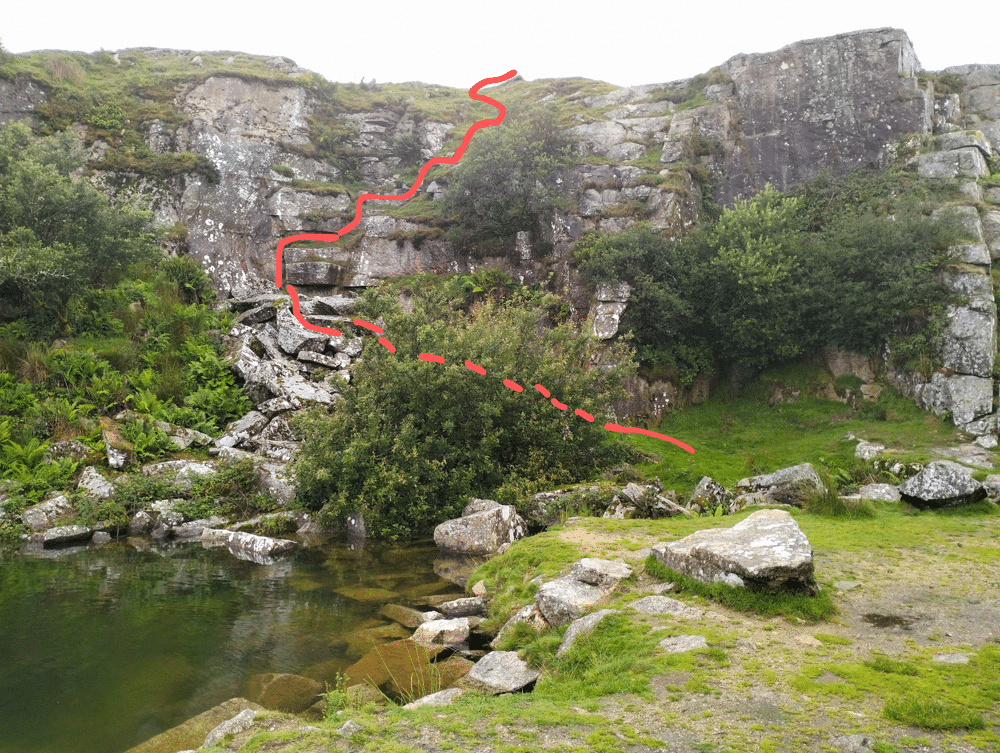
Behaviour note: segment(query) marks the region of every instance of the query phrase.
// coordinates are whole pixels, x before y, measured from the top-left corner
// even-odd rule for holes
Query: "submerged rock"
[[[721,582],[767,593],[792,592],[814,594],[820,592],[815,580],[811,546],[791,514],[781,510],[762,510],[752,514],[731,528],[698,531],[676,542],[661,542],[653,547],[653,554],[662,565],[705,583]]]

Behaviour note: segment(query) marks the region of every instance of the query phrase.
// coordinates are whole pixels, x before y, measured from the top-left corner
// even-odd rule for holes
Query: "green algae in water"
[[[428,589],[455,590],[433,573],[434,546],[415,545],[406,561],[383,562],[376,547],[354,553],[341,545],[305,550],[271,567],[238,561],[223,550],[202,549],[197,543],[140,550],[125,542],[102,547],[48,552],[42,557],[5,553],[0,561],[0,753],[119,753],[229,698],[242,694],[252,675],[270,672],[297,672],[331,666],[331,673],[351,663],[352,636],[372,625],[383,602],[362,603],[337,594],[336,590],[374,588],[392,573],[401,604]]]

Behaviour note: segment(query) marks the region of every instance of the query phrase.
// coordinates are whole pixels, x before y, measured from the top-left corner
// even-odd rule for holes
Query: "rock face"
[[[732,95],[725,100],[725,115],[737,122],[740,145],[727,152],[719,192],[725,200],[751,193],[768,182],[783,191],[827,168],[840,175],[879,161],[885,147],[896,142],[902,134],[930,132],[933,101],[916,80],[920,65],[908,36],[901,30],[884,28],[798,42],[771,53],[736,55],[721,66],[732,78]],[[733,139],[726,127],[719,129],[718,137]]]
[[[675,542],[656,544],[652,553],[662,565],[706,583],[721,582],[767,593],[786,592],[816,594],[819,590],[814,577],[812,551],[808,541],[792,517],[784,510],[760,510],[729,529],[702,530]]]
[[[906,480],[899,488],[902,499],[915,507],[922,509],[958,506],[984,500],[987,496],[987,489],[969,475],[943,462],[932,462],[916,475]]]
[[[457,519],[446,521],[435,528],[434,533],[435,544],[444,551],[463,555],[482,556],[493,556],[505,545],[513,543],[527,534],[527,527],[524,521],[511,506],[497,506],[480,512],[475,512]]]

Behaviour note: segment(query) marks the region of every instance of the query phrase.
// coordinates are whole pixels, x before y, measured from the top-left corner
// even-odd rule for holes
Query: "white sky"
[[[602,3],[511,0],[504,2],[393,0],[300,0],[279,4],[209,0],[176,0],[166,3],[107,0],[97,3],[62,0],[9,2],[0,17],[0,41],[10,53],[37,50],[113,51],[130,47],[159,47],[205,51],[225,50],[283,56],[334,81],[424,82],[466,89],[481,79],[515,69],[527,79],[579,76],[626,86],[675,80],[700,73],[740,52],[767,52],[801,40],[884,26],[906,29],[925,71],[965,63],[1000,63],[1000,49],[987,43],[1000,22],[1000,7],[995,0],[967,0],[954,12],[940,5],[923,11],[900,0],[813,2],[806,0],[723,0],[717,1],[628,0]]]

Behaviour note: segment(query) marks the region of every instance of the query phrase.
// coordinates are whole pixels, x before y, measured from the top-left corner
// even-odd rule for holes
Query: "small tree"
[[[624,394],[621,385],[635,367],[624,347],[610,354],[602,364],[595,364],[596,342],[591,336],[574,334],[569,324],[545,329],[541,310],[515,307],[492,297],[476,305],[468,315],[456,309],[427,278],[417,278],[412,315],[401,313],[395,288],[387,287],[366,294],[361,316],[384,318],[386,337],[395,345],[396,353],[370,343],[334,416],[315,412],[298,423],[305,438],[295,465],[299,500],[312,509],[322,509],[330,522],[340,522],[360,507],[370,531],[378,538],[404,538],[428,532],[439,522],[458,515],[471,494],[513,503],[519,493],[547,484],[560,484],[585,478],[624,459],[622,446],[604,429],[600,414],[608,403]],[[533,387],[540,383],[568,408],[561,411]],[[443,356],[444,364],[419,360],[420,352]],[[577,407],[596,417],[592,424],[573,412]],[[505,377],[524,387],[517,393],[503,384]],[[464,365],[467,359],[486,370],[482,376]]]
[[[556,196],[553,186],[557,173],[573,164],[573,140],[562,128],[554,113],[539,107],[508,106],[507,116],[502,124],[477,133],[468,150],[453,171],[444,199],[446,211],[457,214],[460,225],[470,241],[509,240],[519,231],[532,229],[538,219],[553,207]]]

